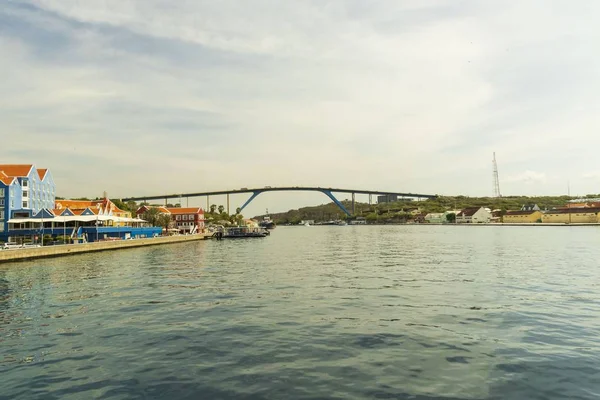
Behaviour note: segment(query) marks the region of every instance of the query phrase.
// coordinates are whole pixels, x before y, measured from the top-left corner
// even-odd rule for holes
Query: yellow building
[[[518,210],[516,211],[507,211],[503,218],[503,223],[535,223],[541,221],[543,217],[543,212],[536,210]]]
[[[105,198],[98,200],[55,200],[55,208],[58,210],[62,210],[69,208],[74,214],[78,215],[86,209],[90,209],[94,214],[101,215],[107,215],[124,218],[131,218],[131,212],[119,209],[112,201],[105,197]],[[108,226],[126,226],[127,222],[118,222],[108,221]]]
[[[596,223],[600,220],[599,218],[600,208],[591,208],[587,207],[585,208],[565,208],[546,211],[543,215],[542,219],[543,223]]]

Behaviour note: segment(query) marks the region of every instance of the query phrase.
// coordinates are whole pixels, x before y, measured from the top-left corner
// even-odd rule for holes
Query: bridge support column
[[[356,214],[355,207],[355,193],[352,193],[352,214],[354,215]]]
[[[229,193],[226,195],[227,199],[227,213],[229,216],[230,212],[230,197]]]
[[[351,214],[337,198],[333,195],[331,191],[327,190],[320,190],[331,199],[347,216],[351,216]]]
[[[207,195],[206,198],[206,207],[205,212],[208,212],[210,208],[209,201],[209,197],[211,197]]]
[[[256,197],[261,193],[263,192],[261,191],[254,191],[250,198],[240,207],[240,212]]]

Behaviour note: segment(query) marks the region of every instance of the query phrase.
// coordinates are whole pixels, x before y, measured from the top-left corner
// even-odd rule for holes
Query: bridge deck
[[[276,191],[314,191],[323,192],[325,191],[339,193],[369,194],[374,195],[395,195],[400,197],[415,198],[436,198],[438,195],[411,193],[394,192],[384,191],[353,189],[334,188],[322,187],[304,187],[295,186],[291,187],[272,187],[250,188],[245,188],[229,190],[202,192],[174,194],[170,194],[146,196],[142,196],[123,198],[123,201],[133,201],[165,199],[210,196],[218,195],[237,194]]]

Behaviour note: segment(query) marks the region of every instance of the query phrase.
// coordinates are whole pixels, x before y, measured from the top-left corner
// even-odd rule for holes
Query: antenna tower
[[[498,198],[502,197],[501,195],[500,188],[498,170],[497,161],[496,163],[495,151],[493,154],[493,177],[494,193],[494,197]]]

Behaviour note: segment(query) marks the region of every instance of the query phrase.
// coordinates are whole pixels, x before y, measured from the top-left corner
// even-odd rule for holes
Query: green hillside
[[[544,196],[538,197],[516,196],[508,196],[500,198],[456,196],[441,196],[437,198],[421,201],[402,201],[370,205],[366,203],[356,203],[354,217],[364,217],[371,222],[407,222],[415,219],[417,213],[422,214],[433,212],[443,212],[449,210],[458,210],[468,207],[482,206],[503,211],[520,209],[523,204],[536,204],[542,209],[551,209],[558,206],[563,206],[567,201],[574,199],[567,196]],[[304,220],[326,221],[340,219],[345,219],[345,215],[332,201],[331,203],[307,207],[280,213],[273,213],[269,216],[278,224],[297,224]],[[351,212],[352,206],[350,201],[342,201],[345,207]],[[587,195],[588,198],[600,197],[600,195]],[[262,219],[265,215],[258,215],[255,219]]]

